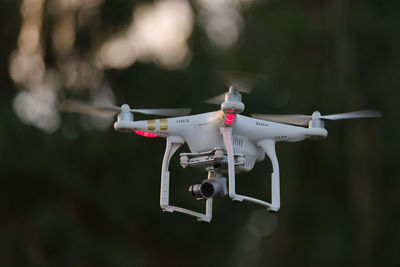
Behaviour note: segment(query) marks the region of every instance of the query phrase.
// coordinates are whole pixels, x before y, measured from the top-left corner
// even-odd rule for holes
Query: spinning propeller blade
[[[60,105],[59,109],[63,112],[78,113],[83,114],[94,115],[104,117],[111,117],[117,114],[121,109],[120,107],[109,104],[91,103],[93,104],[86,103],[81,101],[69,99],[67,99]]]
[[[366,118],[374,118],[383,116],[379,111],[375,110],[364,110],[360,111],[336,114],[321,116],[320,112],[316,112],[312,115],[295,115],[297,114],[289,115],[280,115],[258,114],[252,114],[252,117],[259,119],[276,122],[297,125],[302,126],[306,126],[312,119],[316,119],[339,120],[345,119]]]
[[[87,103],[76,100],[66,99],[60,106],[60,111],[67,112],[85,114],[100,116],[105,117],[111,117],[115,115],[121,111],[121,107],[116,106],[109,104],[91,103]],[[185,116],[189,114],[191,110],[190,108],[181,108],[177,109],[130,109],[131,112],[146,114],[151,115],[168,116],[166,117],[173,116]]]
[[[252,89],[257,82],[264,77],[263,75],[251,73],[244,72],[230,71],[216,71],[217,74],[221,79],[228,87],[232,87],[238,91],[245,93],[251,93]],[[219,95],[204,101],[206,103],[219,105],[225,101],[225,93]]]
[[[382,117],[382,115],[379,111],[370,109],[372,110],[365,110],[352,112],[336,114],[321,116],[322,119],[335,120],[349,119],[358,118],[371,118]]]
[[[211,98],[204,101],[205,103],[219,105],[225,101],[225,93],[221,94]]]
[[[259,74],[245,72],[231,71],[217,71],[217,75],[221,77],[221,78],[225,83],[228,87],[233,86],[239,91],[242,92],[247,93],[251,93],[252,89],[254,86],[263,76]]]

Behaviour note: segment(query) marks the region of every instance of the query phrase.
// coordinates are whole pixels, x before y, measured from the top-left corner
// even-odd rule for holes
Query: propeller
[[[222,93],[224,94],[221,94],[206,100],[203,102],[210,104],[219,105],[225,101],[225,94],[227,93]]]
[[[263,75],[245,72],[231,71],[216,71],[217,75],[230,89],[234,90],[245,93],[251,93],[252,89],[257,82],[264,77]],[[219,105],[225,101],[225,93],[219,95],[204,101],[206,103]]]
[[[104,117],[111,117],[122,111],[124,109],[125,111],[127,107],[130,112],[140,113],[143,114],[151,115],[168,116],[166,117],[175,116],[185,116],[189,114],[191,110],[190,108],[168,109],[130,109],[128,105],[120,107],[111,104],[93,103],[86,103],[78,100],[66,99],[60,106],[60,111],[66,112],[86,114],[99,116]]]
[[[310,121],[316,119],[339,120],[347,119],[364,118],[374,118],[383,116],[379,111],[370,109],[372,110],[364,110],[352,112],[336,114],[322,116],[318,111],[314,112],[311,116],[309,115],[302,115],[298,114],[286,115],[252,114],[252,117],[259,119],[276,122],[296,125],[303,126],[307,126]]]
[[[225,84],[229,87],[233,86],[235,89],[241,92],[247,93],[251,93],[252,90],[255,85],[259,80],[263,78],[263,75],[252,73],[247,72],[229,71],[217,71],[217,74]]]

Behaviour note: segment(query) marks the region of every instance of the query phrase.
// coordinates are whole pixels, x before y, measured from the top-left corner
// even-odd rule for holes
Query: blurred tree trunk
[[[354,240],[349,254],[352,258],[350,264],[354,266],[376,266],[377,246],[379,239],[379,233],[381,218],[380,214],[381,207],[378,194],[376,176],[378,167],[377,163],[382,156],[377,147],[378,132],[376,128],[366,127],[366,123],[350,120],[342,123],[345,129],[345,139],[344,154],[348,177],[346,177],[347,183],[347,197],[349,212],[352,222],[351,240]],[[342,98],[343,112],[366,108],[370,105],[366,101],[365,93],[358,83],[358,68],[363,66],[357,65],[357,34],[356,23],[357,15],[352,12],[356,10],[357,1],[341,0],[331,1],[332,6],[328,7],[328,25],[333,28],[327,31],[332,35],[329,39],[333,41],[333,61],[332,84]]]

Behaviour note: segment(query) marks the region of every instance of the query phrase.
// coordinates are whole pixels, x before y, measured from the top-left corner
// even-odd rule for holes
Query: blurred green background
[[[399,143],[400,57],[400,1],[231,0],[176,0],[142,1],[114,0],[1,0],[0,8],[0,266],[400,266],[400,189],[398,159]],[[281,209],[275,216],[249,203],[235,204],[227,198],[215,201],[213,221],[209,224],[199,223],[192,217],[179,214],[163,214],[159,206],[160,169],[165,146],[164,140],[115,133],[109,121],[71,114],[58,114],[58,104],[67,97],[129,104],[137,108],[192,107],[194,114],[218,109],[201,101],[227,90],[215,74],[215,70],[231,70],[260,73],[267,77],[244,100],[246,105],[245,116],[254,113],[289,113],[310,114],[316,110],[328,114],[371,108],[379,109],[385,115],[380,119],[351,120],[325,123],[330,134],[327,140],[277,144],[277,150],[281,171]],[[204,180],[206,173],[180,168],[176,154],[172,161],[171,203],[202,210],[204,203],[197,202],[187,192],[188,185]],[[253,171],[238,177],[238,192],[268,199],[271,164],[266,161],[257,165]],[[188,152],[186,145],[177,152]],[[149,118],[137,115],[135,119]]]

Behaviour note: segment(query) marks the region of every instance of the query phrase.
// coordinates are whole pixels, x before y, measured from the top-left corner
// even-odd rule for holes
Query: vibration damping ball
[[[243,165],[244,163],[245,165],[245,160],[246,162],[245,157],[241,156],[240,155],[237,159],[237,161],[238,163]]]
[[[217,149],[215,152],[215,158],[220,159],[224,157],[224,154],[222,150],[221,149]]]
[[[180,159],[180,165],[184,168],[186,168],[188,165],[189,160],[188,156],[181,156]]]

